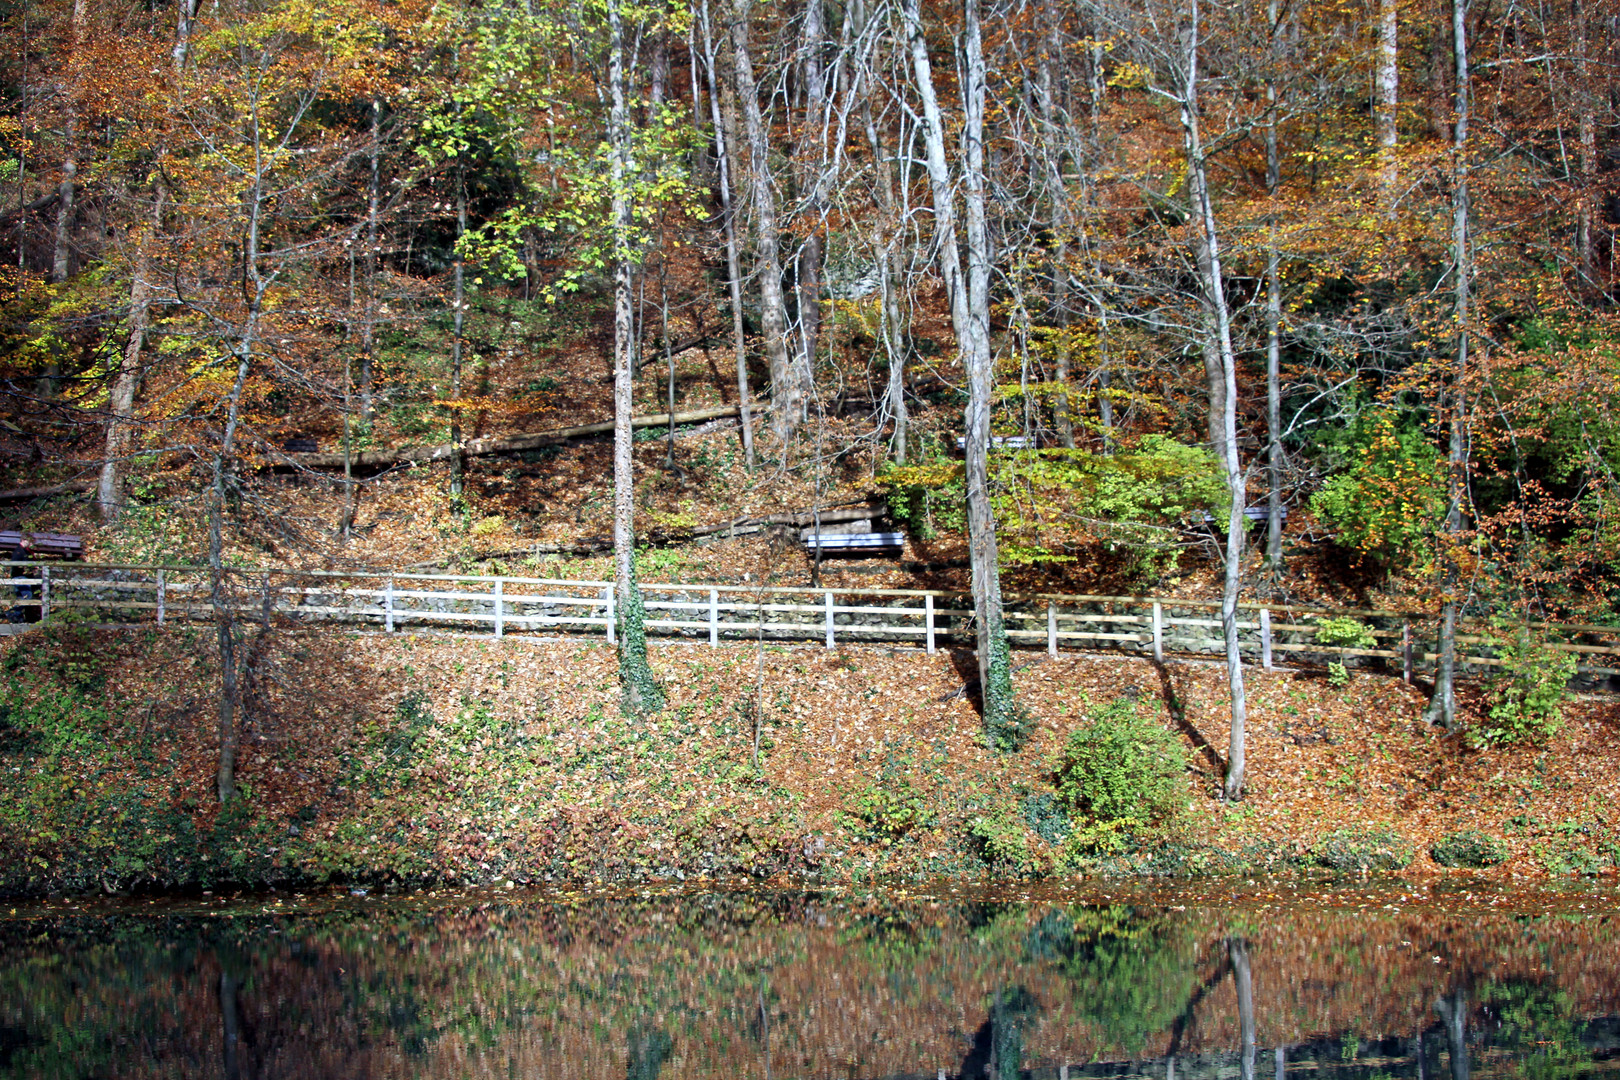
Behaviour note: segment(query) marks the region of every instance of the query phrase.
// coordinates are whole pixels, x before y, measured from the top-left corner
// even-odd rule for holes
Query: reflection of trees
[[[1056,909],[1001,905],[968,912],[961,905],[783,895],[741,896],[343,911],[293,918],[239,914],[233,919],[62,919],[0,926],[0,1080],[89,1076],[422,1077],[683,1080],[721,1076],[930,1076],[963,1068],[977,1080],[1071,1062],[1070,1077],[1115,1075],[1122,1066],[1077,1065],[1174,1051],[1177,1080],[1257,1074],[1259,1047],[1289,1046],[1289,1073],[1369,1080],[1380,1074],[1446,1080],[1445,1047],[1471,1037],[1475,1076],[1495,1075],[1506,1058],[1533,1080],[1570,1080],[1590,1056],[1585,1016],[1620,1006],[1620,939],[1596,923],[1432,920],[1300,910],[1269,914],[1263,924],[1218,911],[1179,912],[1121,905]],[[1449,1034],[1434,1002],[1450,988],[1430,957],[1450,952],[1453,971],[1501,971],[1499,983],[1469,982],[1466,999],[1447,994]],[[1359,1045],[1354,1059],[1342,1056],[1345,1032],[1403,1032]],[[1412,1032],[1427,1032],[1427,1063],[1414,1062]],[[1163,1077],[1163,1059],[1141,1071]]]
[[[1562,1080],[1586,1072],[1595,1056],[1583,1039],[1584,1025],[1569,993],[1543,983],[1510,981],[1487,984],[1479,1000],[1494,1051],[1510,1057],[1525,1080]]]
[[[1078,1013],[1098,1031],[1101,1043],[1115,1045],[1132,1055],[1140,1052],[1150,1036],[1166,1031],[1182,1014],[1199,983],[1197,939],[1188,923],[1167,913],[1114,904],[1106,907],[1081,907],[1047,913],[1026,936],[1027,955],[1054,963],[1069,977]]]

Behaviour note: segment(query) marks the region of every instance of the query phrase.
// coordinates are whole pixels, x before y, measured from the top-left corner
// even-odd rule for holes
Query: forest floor
[[[217,674],[207,627],[105,633],[67,622],[8,640],[0,657],[0,889],[15,894],[346,884],[667,881],[858,882],[1140,875],[1298,875],[1395,871],[1410,877],[1469,874],[1506,881],[1616,872],[1620,850],[1620,707],[1605,699],[1572,701],[1560,732],[1536,748],[1484,749],[1422,723],[1423,693],[1393,677],[1362,672],[1335,689],[1320,670],[1249,672],[1248,787],[1240,803],[1218,799],[1228,733],[1224,670],[1217,664],[1084,655],[1017,654],[1016,691],[1038,721],[1031,739],[1014,755],[987,751],[975,702],[962,691],[973,657],[906,649],[652,644],[651,661],[669,701],[651,723],[620,716],[613,649],[599,642],[281,631],[248,645],[247,727],[239,774],[245,797],[223,814],[214,800]],[[1120,697],[1179,732],[1189,755],[1189,808],[1158,828],[1091,851],[1068,849],[1051,799],[1053,762],[1071,730]],[[1438,842],[1472,830],[1492,839],[1506,858],[1487,870],[1443,869],[1430,854]]]

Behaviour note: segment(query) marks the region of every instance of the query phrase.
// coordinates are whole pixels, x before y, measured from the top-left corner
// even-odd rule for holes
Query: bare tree
[[[732,315],[742,442],[746,464],[751,470],[755,463],[746,341],[742,303],[742,284],[736,224],[736,211],[732,200],[731,148],[734,144],[729,125],[723,114],[716,71],[717,61],[711,30],[708,0],[703,0],[699,12],[704,52],[704,68],[708,86],[717,158],[717,184],[720,198],[727,267],[727,282]]]
[[[1238,449],[1236,362],[1220,254],[1220,238],[1209,190],[1206,153],[1200,125],[1199,60],[1201,26],[1199,0],[1190,0],[1176,91],[1187,159],[1190,210],[1194,220],[1197,265],[1204,318],[1204,352],[1208,390],[1210,441],[1223,470],[1231,503],[1223,545],[1223,585],[1221,615],[1226,654],[1231,716],[1225,795],[1229,799],[1241,798],[1244,778],[1246,702],[1237,615],[1246,534],[1245,525],[1246,476]]]
[[[639,170],[635,150],[635,135],[628,105],[628,77],[623,19],[619,0],[608,0],[609,60],[608,70],[609,90],[608,147],[610,156],[612,255],[614,271],[614,478],[613,527],[617,637],[621,689],[626,712],[642,717],[656,713],[663,705],[663,695],[647,664],[643,604],[634,569],[634,515],[635,503],[632,418],[635,362],[633,271],[637,257],[634,192]]]
[[[1025,719],[1012,691],[1009,653],[1003,620],[995,521],[991,504],[988,459],[993,373],[989,320],[990,247],[986,216],[984,145],[985,70],[977,0],[964,2],[964,29],[961,48],[963,134],[960,175],[963,193],[966,252],[966,270],[959,249],[951,172],[946,157],[943,124],[921,19],[919,0],[905,0],[904,13],[915,81],[922,108],[922,123],[935,220],[937,253],[970,393],[965,418],[966,497],[979,672],[986,727],[992,742],[1007,749],[1018,745]]]
[[[761,305],[761,331],[772,382],[773,426],[785,445],[806,415],[806,383],[788,349],[785,299],[783,295],[777,200],[771,177],[769,146],[749,44],[749,0],[734,0],[729,30],[733,47],[736,93],[741,106],[750,158],[750,183],[755,216],[754,225]]]
[[[1450,730],[1457,724],[1455,692],[1456,632],[1461,598],[1457,595],[1462,583],[1455,547],[1461,542],[1468,485],[1468,433],[1466,379],[1470,354],[1470,299],[1473,268],[1470,255],[1468,146],[1471,104],[1465,0],[1452,0],[1450,7],[1455,71],[1453,99],[1451,203],[1451,272],[1453,292],[1452,317],[1454,340],[1453,366],[1449,390],[1444,394],[1449,421],[1449,442],[1447,466],[1447,507],[1441,544],[1441,619],[1434,693],[1424,716],[1431,723],[1439,722]]]

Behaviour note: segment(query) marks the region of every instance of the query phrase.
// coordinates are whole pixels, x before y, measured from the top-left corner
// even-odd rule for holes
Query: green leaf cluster
[[[1135,699],[1121,698],[1094,712],[1089,722],[1073,731],[1051,767],[1057,797],[1080,825],[1077,835],[1086,828],[1103,827],[1099,840],[1122,830],[1129,832],[1157,825],[1179,813],[1188,803],[1186,752],[1179,737],[1159,722],[1143,715]]]

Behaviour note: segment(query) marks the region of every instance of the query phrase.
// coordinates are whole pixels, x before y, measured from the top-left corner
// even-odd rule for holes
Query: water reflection
[[[1336,1080],[1479,1080],[1500,1075],[1555,1080],[1620,1070],[1620,933],[1611,917],[1452,917],[1433,912],[1350,911],[1311,903],[1284,908],[916,902],[789,895],[717,895],[640,901],[478,903],[454,908],[405,903],[321,914],[65,917],[0,923],[0,1078],[43,1077],[588,1077],[666,1080],[703,1077],[1026,1078],[1139,1077],[1166,1080],[1274,1080],[1330,1075]]]

